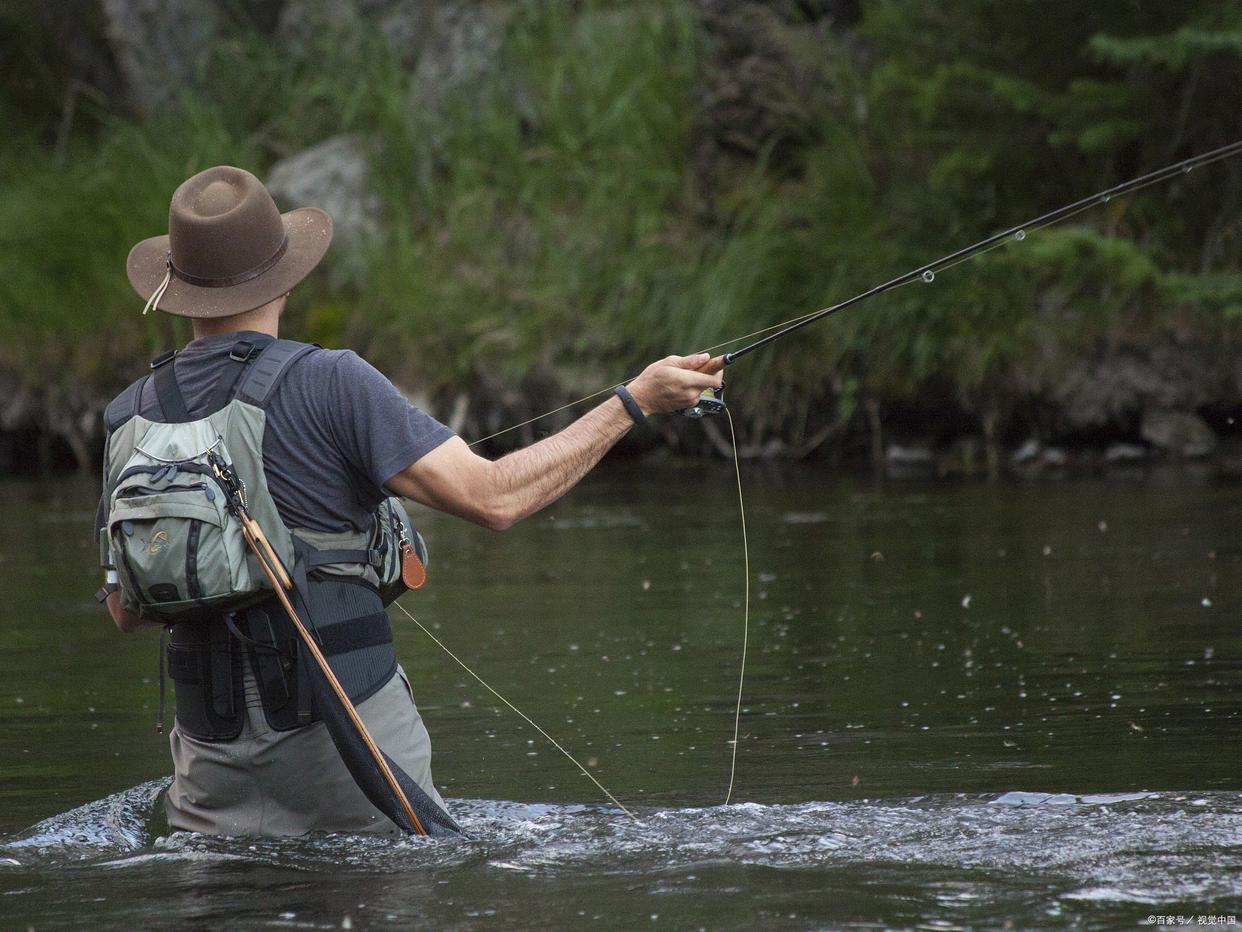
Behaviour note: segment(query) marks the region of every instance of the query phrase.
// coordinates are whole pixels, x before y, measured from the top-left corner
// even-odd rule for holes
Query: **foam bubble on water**
[[[996,795],[940,794],[893,800],[766,805],[754,802],[697,808],[637,809],[638,822],[607,806],[533,804],[483,800],[450,800],[450,807],[469,836],[463,840],[334,835],[303,838],[224,838],[179,833],[147,842],[154,822],[154,798],[165,782],[159,780],[48,820],[17,840],[0,842],[0,853],[20,854],[24,869],[57,868],[71,849],[75,871],[126,866],[166,871],[159,862],[228,860],[272,867],[337,872],[342,868],[381,875],[411,875],[433,870],[491,870],[540,876],[622,872],[651,876],[717,863],[803,870],[903,864],[910,870],[988,871],[991,876],[1039,873],[1070,885],[1066,897],[1112,896],[1136,903],[1151,895],[1169,902],[1186,900],[1186,877],[1196,878],[1195,896],[1203,901],[1242,895],[1242,876],[1220,870],[1218,864],[1242,834],[1242,803],[1234,793],[1196,793],[1191,797],[1160,793],[1091,794],[1012,792]],[[104,828],[109,819],[101,813],[125,813],[122,830]],[[1165,870],[1170,857],[1178,859],[1179,871]],[[87,838],[85,849],[70,839]]]
[[[2,847],[10,849],[31,849],[43,852],[72,852],[79,849],[108,849],[131,850],[142,847],[148,834],[157,800],[170,781],[166,778],[141,784],[123,792],[88,803],[60,815],[44,820],[14,839],[4,841]]]
[[[781,519],[784,524],[814,524],[823,523],[829,520],[828,515],[822,512],[788,512],[783,515]]]

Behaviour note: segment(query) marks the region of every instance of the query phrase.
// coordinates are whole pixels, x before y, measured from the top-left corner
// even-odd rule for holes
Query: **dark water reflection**
[[[512,925],[820,926],[846,923],[1053,926],[1071,921],[1130,927],[1150,914],[1242,914],[1242,777],[1242,634],[1239,629],[1242,497],[1236,487],[1170,482],[882,486],[806,473],[747,476],[753,591],[750,663],[735,807],[722,809],[741,634],[742,553],[729,472],[614,468],[541,517],[499,536],[426,515],[433,560],[430,587],[403,602],[494,685],[571,747],[643,819],[640,826],[598,806],[592,786],[395,613],[399,653],[412,676],[435,743],[437,779],[475,838],[465,845],[388,844],[348,838],[273,842],[169,837],[150,801],[168,767],[166,743],[154,734],[155,638],[118,636],[94,607],[89,486],[0,485],[0,664],[0,833],[0,914],[42,925],[90,912],[104,925],[196,922],[253,925],[475,924],[491,917]],[[87,803],[28,832],[30,824]]]

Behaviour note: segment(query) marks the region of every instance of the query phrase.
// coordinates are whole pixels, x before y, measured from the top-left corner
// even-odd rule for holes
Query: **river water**
[[[469,927],[816,928],[856,925],[937,928],[1135,927],[1153,916],[1242,916],[1242,589],[1241,490],[1182,477],[1014,484],[874,482],[819,470],[745,473],[752,587],[750,646],[734,804],[724,807],[742,633],[743,561],[732,472],[690,464],[655,468],[623,463],[606,469],[548,511],[499,536],[438,515],[416,515],[433,551],[429,587],[402,602],[480,674],[571,749],[640,818],[631,820],[395,611],[396,642],[434,741],[436,778],[470,840],[224,839],[169,833],[158,798],[170,771],[166,739],[155,734],[157,636],[118,634],[89,596],[98,582],[90,533],[94,491],[89,484],[0,482],[0,926]]]

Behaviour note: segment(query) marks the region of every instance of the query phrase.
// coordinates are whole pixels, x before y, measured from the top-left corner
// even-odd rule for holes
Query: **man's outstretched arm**
[[[453,437],[384,483],[395,493],[495,530],[502,530],[556,500],[581,480],[634,424],[619,398],[613,396],[556,434],[492,462],[472,452],[463,440]],[[709,363],[707,354],[687,357],[669,357],[651,365],[627,387],[645,414],[665,413],[692,406],[704,390],[722,385],[719,370],[711,374],[697,370]]]

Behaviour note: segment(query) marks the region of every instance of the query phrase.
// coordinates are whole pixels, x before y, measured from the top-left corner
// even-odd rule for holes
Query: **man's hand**
[[[627,387],[644,414],[665,413],[692,407],[707,388],[721,388],[723,363],[720,358],[712,359],[706,352],[690,356],[670,356],[651,364]]]
[[[387,489],[435,509],[464,518],[488,528],[502,530],[553,501],[578,482],[634,424],[619,398],[611,397],[560,432],[493,462],[477,455],[458,436],[450,439],[386,481]],[[693,406],[705,389],[721,387],[722,359],[703,354],[685,357],[671,356],[651,365],[627,386],[644,414],[670,412]]]

